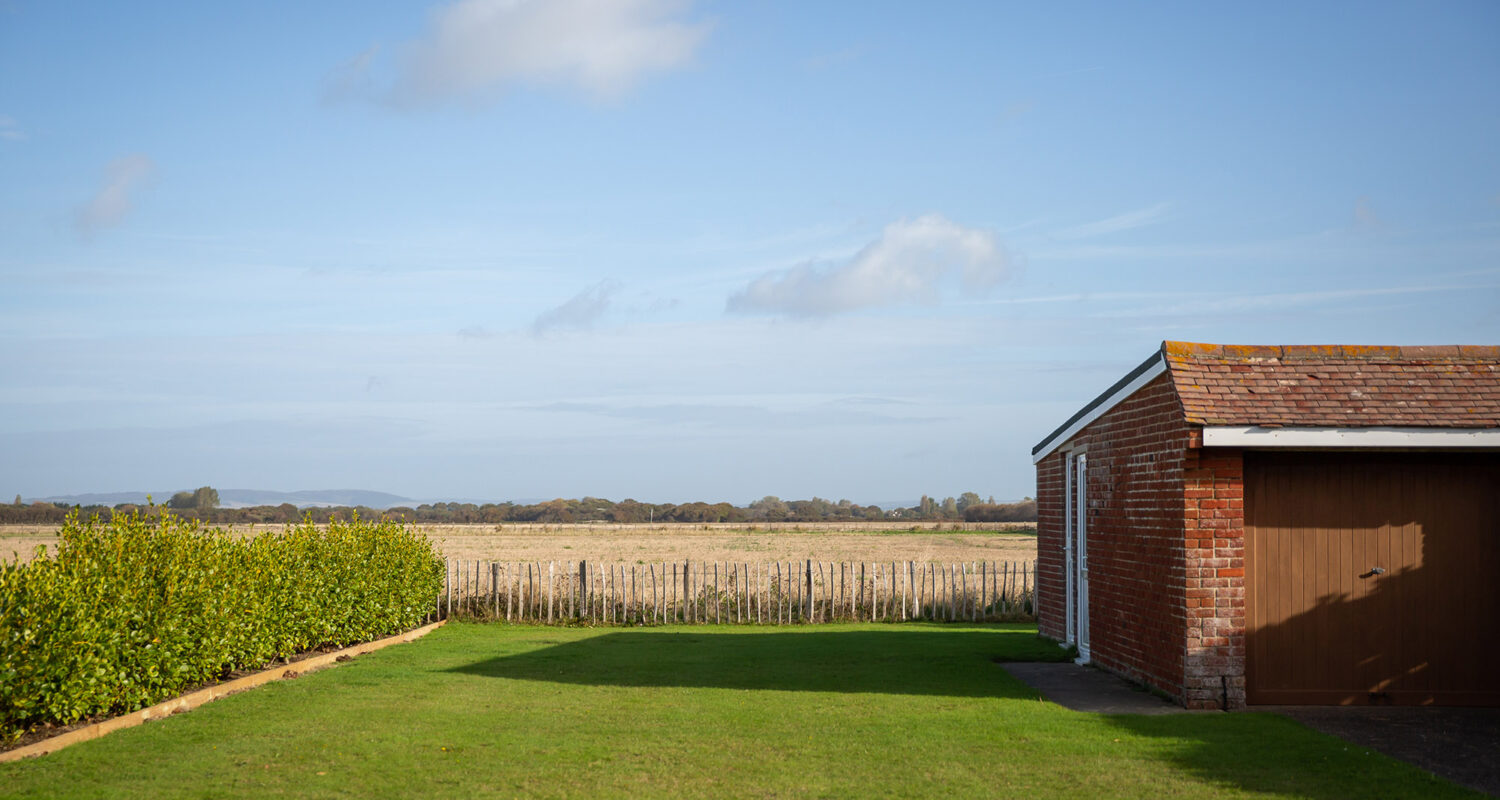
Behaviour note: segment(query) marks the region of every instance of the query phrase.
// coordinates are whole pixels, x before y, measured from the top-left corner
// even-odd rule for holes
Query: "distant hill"
[[[363,506],[380,509],[415,504],[413,499],[382,492],[352,489],[314,490],[287,492],[241,489],[220,490],[221,503],[226,506],[257,506],[290,503],[299,507],[318,506]]]
[[[231,508],[268,505],[272,506],[288,503],[301,507],[322,506],[363,506],[380,509],[416,504],[412,499],[382,492],[352,489],[314,490],[287,492],[247,489],[219,489],[221,506]],[[81,505],[101,505],[112,506],[124,503],[145,504],[148,493],[157,504],[165,504],[177,490],[158,491],[137,491],[105,493],[92,493],[27,499]]]

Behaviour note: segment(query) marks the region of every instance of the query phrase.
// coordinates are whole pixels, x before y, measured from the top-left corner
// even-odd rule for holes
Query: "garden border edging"
[[[226,682],[202,688],[148,707],[64,733],[23,747],[0,753],[0,763],[44,755],[77,743],[98,738],[117,730],[133,727],[193,709],[223,697],[257,687],[276,680],[294,678],[306,673],[333,665],[343,658],[349,658],[420,638],[446,623],[444,619],[397,635],[356,645],[265,670]]]

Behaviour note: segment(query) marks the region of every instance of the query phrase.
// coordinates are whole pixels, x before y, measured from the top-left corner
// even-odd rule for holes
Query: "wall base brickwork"
[[[1245,603],[1244,474],[1242,453],[1237,450],[1207,450],[1189,449],[1183,468],[1185,587],[1187,618],[1184,666],[1184,705],[1190,708],[1244,707],[1245,701]]]

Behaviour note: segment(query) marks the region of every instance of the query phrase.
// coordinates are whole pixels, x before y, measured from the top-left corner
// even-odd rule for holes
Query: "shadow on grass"
[[[596,686],[693,688],[992,697],[1033,697],[1035,693],[1000,669],[993,661],[1056,661],[1064,655],[1056,646],[1037,637],[1033,626],[982,628],[948,628],[933,626],[876,630],[769,632],[684,632],[661,630],[613,632],[453,668],[452,672],[490,677]]]
[[[1479,797],[1483,796],[1403,762],[1310,729],[1279,715],[1263,713],[1209,713],[1174,715],[1112,715],[1104,718],[1111,726],[1134,737],[1156,740],[1152,758],[1204,783],[1239,792],[1332,800],[1355,797],[1414,798]]]
[[[605,687],[690,688],[988,698],[1033,699],[1036,693],[1004,671],[995,661],[1059,661],[1067,655],[1054,644],[1036,637],[1034,625],[985,627],[904,626],[881,629],[712,632],[659,629],[608,632],[569,641],[549,641],[547,632],[539,633],[532,650],[470,663],[445,671],[481,677]],[[1062,737],[1071,741],[1082,763],[1120,746],[1134,751],[1134,755],[1222,790],[1317,798],[1359,797],[1374,786],[1373,796],[1400,797],[1466,796],[1462,790],[1400,763],[1322,735],[1275,715],[1245,714],[1120,715],[1093,717],[1057,709],[1056,716],[993,720],[996,726],[1016,725],[1016,736]]]

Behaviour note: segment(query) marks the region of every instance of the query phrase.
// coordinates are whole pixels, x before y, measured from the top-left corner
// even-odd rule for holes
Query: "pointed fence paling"
[[[465,617],[542,624],[631,625],[694,624],[802,624],[832,622],[917,620],[963,622],[1034,620],[1035,614],[1035,561],[924,562],[826,562],[822,561],[601,563],[597,562],[528,562],[448,559],[445,585],[437,599],[434,618]]]

